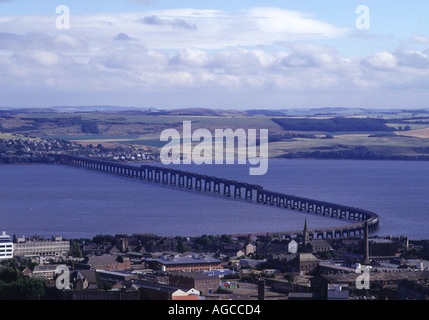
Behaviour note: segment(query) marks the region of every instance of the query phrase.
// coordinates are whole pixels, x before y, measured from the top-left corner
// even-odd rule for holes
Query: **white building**
[[[13,258],[13,243],[11,240],[9,235],[7,235],[5,231],[3,231],[0,237],[0,260],[3,259],[8,259]]]
[[[14,255],[22,257],[51,257],[55,258],[66,257],[70,249],[70,241],[66,241],[61,238],[63,237],[53,237],[52,240],[28,240],[24,238],[19,238],[14,248]]]

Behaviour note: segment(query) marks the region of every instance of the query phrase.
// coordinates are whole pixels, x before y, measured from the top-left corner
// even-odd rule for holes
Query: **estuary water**
[[[205,234],[227,234],[265,232],[277,232],[302,229],[306,218],[310,229],[344,225],[346,221],[233,199],[229,199],[209,193],[190,191],[143,181],[59,165],[0,165],[0,229],[11,235],[24,236],[40,235],[47,237],[58,235],[68,239],[77,238],[91,238],[98,234],[112,234],[152,233],[162,236],[197,236]],[[429,239],[429,164],[425,162],[391,161],[315,160],[270,160],[268,174],[261,176],[249,176],[249,165],[177,165],[173,168],[262,185],[265,189],[365,209],[379,214],[381,223],[377,235],[406,235],[413,239]]]

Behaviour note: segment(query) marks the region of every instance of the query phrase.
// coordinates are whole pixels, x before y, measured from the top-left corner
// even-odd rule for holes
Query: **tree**
[[[14,267],[8,267],[0,273],[0,300],[35,300],[42,299],[45,295],[45,291],[46,289],[44,281],[41,279],[36,279],[30,278],[24,275],[20,272],[18,268]]]
[[[111,235],[96,235],[92,240],[94,243],[101,244],[104,242],[108,242],[113,245],[117,244],[115,243],[117,242],[115,237]]]
[[[81,131],[84,133],[98,134],[99,132],[99,130],[98,125],[96,121],[86,121],[88,122],[83,122],[81,126]]]
[[[71,243],[72,247],[71,252],[70,252],[73,257],[83,257],[83,255],[80,246],[78,242],[72,240]]]
[[[190,250],[190,249],[186,243],[184,238],[180,236],[177,236],[176,238],[178,245],[178,251],[182,253]]]
[[[228,244],[232,244],[233,242],[232,237],[229,235],[224,234],[220,237],[222,238],[220,239],[222,243]]]

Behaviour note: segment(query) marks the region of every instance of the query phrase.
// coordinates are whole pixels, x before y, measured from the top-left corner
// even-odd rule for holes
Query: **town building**
[[[417,282],[427,282],[429,279],[429,271],[409,271],[405,270],[401,271],[384,272],[371,272],[369,284],[371,289],[376,288],[382,289],[383,288],[400,289],[399,285],[405,281],[416,283]],[[348,286],[348,290],[354,293],[357,289],[358,278],[360,274],[351,271],[350,273],[322,274],[315,276],[312,280],[311,286],[314,290],[324,294],[324,298],[326,298],[326,293],[328,292],[328,288],[333,285],[337,285]],[[409,295],[411,291],[409,286],[405,285],[401,289],[404,296]],[[394,296],[389,298],[397,299],[397,294]],[[398,294],[402,294],[400,290]]]
[[[328,283],[327,288],[327,295],[326,293],[327,300],[349,300],[349,289],[347,284]]]
[[[271,252],[278,253],[287,253],[296,254],[298,251],[298,243],[293,239],[287,240],[286,239],[279,241],[280,240],[275,240],[270,243],[270,246]]]
[[[36,238],[29,240],[24,237],[18,238],[14,244],[14,251],[13,255],[17,257],[26,257],[33,258],[37,257],[60,258],[66,258],[70,250],[70,241],[63,240],[62,237],[53,237],[49,240],[40,239]]]
[[[62,264],[50,264],[46,265],[39,265],[35,266],[31,273],[31,277],[41,278],[47,280],[54,280],[57,274],[58,275],[63,270],[67,268],[66,265]]]
[[[317,253],[330,251],[332,250],[332,246],[325,240],[311,240],[307,242],[304,247],[304,252],[309,253]]]
[[[13,243],[9,235],[7,235],[5,231],[3,231],[1,236],[0,237],[0,260],[5,259],[9,259],[13,258]]]
[[[316,270],[319,264],[319,261],[313,254],[309,253],[299,253],[291,262],[294,271],[298,272],[302,274],[306,274]]]
[[[169,275],[169,285],[187,289],[193,288],[199,291],[203,295],[211,294],[216,292],[220,285],[220,280],[218,276],[211,276],[206,274],[193,272],[195,273],[179,272],[181,273],[173,273]]]
[[[142,300],[199,300],[200,298],[199,291],[192,288],[191,289],[179,288],[175,286],[166,285],[147,281],[137,280],[132,284],[139,290],[140,296]]]
[[[112,255],[103,255],[101,256],[90,256],[86,257],[83,261],[79,263],[75,263],[75,266],[82,268],[91,269],[113,271],[131,269],[131,262],[129,258],[120,256]]]
[[[398,251],[399,245],[399,241],[392,240],[390,239],[378,238],[374,238],[369,240],[369,256],[372,257],[386,257],[386,256],[390,257],[395,256],[395,255]]]
[[[152,258],[146,259],[146,262],[149,268],[156,270],[169,272],[176,271],[188,272],[203,271],[209,271],[219,269],[223,269],[221,261],[214,258],[210,256],[197,254],[182,256],[171,254],[169,255],[164,255],[160,258],[156,259]]]
[[[96,271],[94,270],[76,270],[71,272],[70,277],[70,282],[73,290],[94,290],[98,289],[98,284]]]

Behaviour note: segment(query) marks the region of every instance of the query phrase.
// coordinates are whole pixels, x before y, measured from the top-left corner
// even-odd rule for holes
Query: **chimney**
[[[364,226],[364,264],[368,264],[370,263],[369,254],[369,248],[368,231],[368,225],[367,221],[365,221]]]
[[[265,300],[265,280],[259,280],[258,285],[258,300],[263,301],[261,300]]]

